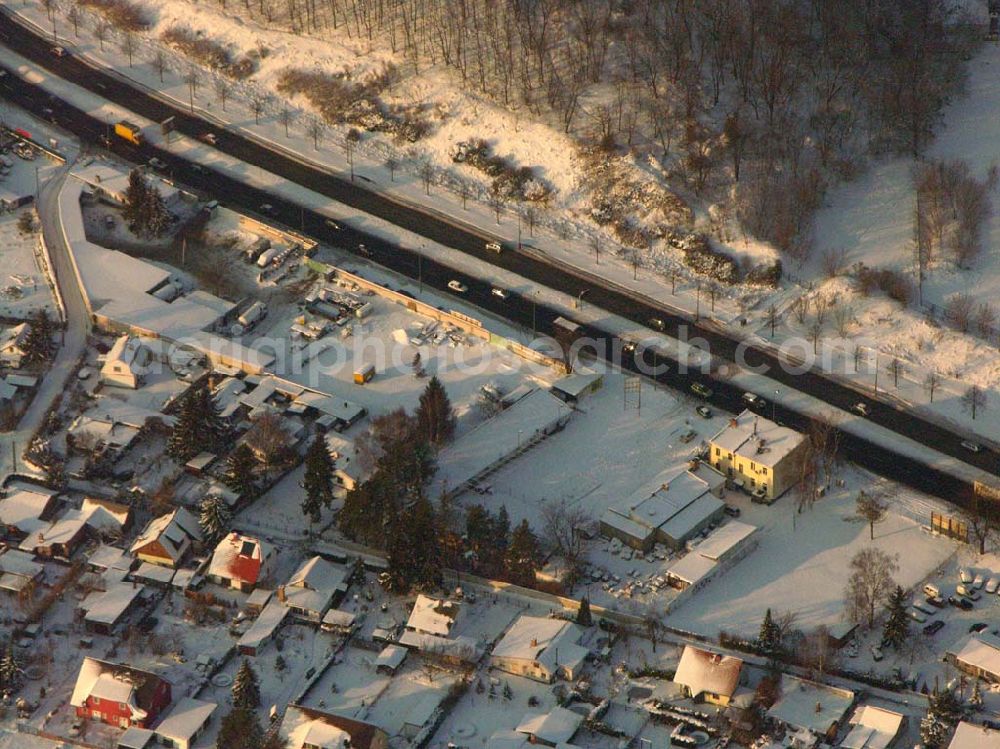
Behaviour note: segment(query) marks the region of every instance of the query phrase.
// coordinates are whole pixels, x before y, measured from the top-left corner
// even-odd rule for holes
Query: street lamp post
[[[579,293],[577,301],[577,305],[576,305],[578,309],[583,309],[583,298],[585,294],[589,292],[590,289],[584,289]]]

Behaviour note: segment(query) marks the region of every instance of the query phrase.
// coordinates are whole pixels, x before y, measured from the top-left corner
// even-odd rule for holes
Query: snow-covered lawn
[[[923,508],[917,504],[916,518],[891,511],[881,523],[875,525],[875,541],[869,540],[869,527],[854,517],[856,493],[874,480],[868,474],[845,471],[845,487],[835,488],[811,508],[797,514],[794,497],[787,495],[768,508],[741,502],[743,520],[760,527],[759,548],[670,613],[668,624],[714,637],[722,630],[755,637],[766,610],[796,613],[796,627],[808,631],[819,625],[834,625],[844,621],[844,589],[848,579],[850,561],[858,551],[871,546],[897,557],[899,570],[894,577],[905,589],[923,582],[927,575],[955,552],[956,542],[932,536],[920,527],[929,524],[929,516],[919,517]]]
[[[28,319],[39,309],[45,309],[51,318],[58,319],[59,314],[44,266],[45,261],[40,245],[38,232],[24,233],[18,229],[18,218],[25,213],[34,214],[34,208],[26,207],[12,213],[0,215],[0,283],[0,316],[20,320]]]

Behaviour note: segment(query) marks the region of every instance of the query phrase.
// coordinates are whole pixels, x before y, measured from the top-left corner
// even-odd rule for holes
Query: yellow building
[[[709,441],[709,463],[734,483],[769,503],[796,484],[799,478],[806,445],[803,435],[791,429],[780,426],[745,409],[740,415],[731,419],[727,425]]]

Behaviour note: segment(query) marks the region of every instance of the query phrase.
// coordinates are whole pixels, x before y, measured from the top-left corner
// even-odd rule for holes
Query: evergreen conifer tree
[[[25,361],[30,364],[36,364],[47,360],[51,355],[54,347],[53,338],[53,325],[45,309],[39,309],[29,320],[26,334],[22,346]]]
[[[907,608],[906,594],[901,586],[897,586],[891,594],[886,605],[887,613],[883,629],[882,643],[897,650],[904,645],[909,635],[909,624],[910,620]]]
[[[302,504],[302,510],[310,519],[314,523],[319,521],[322,507],[331,507],[333,500],[334,463],[323,435],[317,435],[310,446],[305,459],[305,472],[303,483],[305,494]]]
[[[253,497],[257,491],[253,473],[257,462],[250,448],[241,443],[230,453],[227,459],[225,475],[223,479],[227,486],[245,497]]]
[[[200,504],[199,523],[206,542],[211,545],[215,545],[228,532],[232,514],[222,498],[218,496],[207,496]]]
[[[232,687],[232,694],[234,709],[244,709],[251,712],[259,706],[261,698],[258,677],[248,661],[244,658],[235,676]]]
[[[583,597],[580,602],[580,606],[577,613],[576,619],[576,623],[582,626],[588,627],[592,625],[593,620],[588,597]]]
[[[535,572],[541,560],[541,555],[537,539],[525,519],[514,529],[506,556],[507,560],[507,572],[509,580],[516,584],[529,587],[535,583]]]
[[[781,637],[779,628],[772,618],[771,608],[767,608],[758,638],[758,644],[762,651],[767,654],[774,654],[780,651],[781,643]]]
[[[437,377],[432,377],[419,399],[419,404],[416,414],[420,433],[429,444],[439,446],[450,440],[454,433],[456,421],[450,401],[443,386]]]

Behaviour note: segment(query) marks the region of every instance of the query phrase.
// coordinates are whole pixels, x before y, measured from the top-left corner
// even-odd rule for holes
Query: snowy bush
[[[161,38],[164,42],[189,58],[207,67],[218,70],[228,77],[238,80],[243,80],[253,75],[257,68],[256,61],[248,56],[234,60],[226,46],[184,26],[176,25],[161,33]]]
[[[149,24],[143,11],[138,5],[126,0],[79,0],[79,5],[95,10],[112,26],[119,29],[129,31],[139,31],[148,28]]]
[[[456,163],[465,164],[474,168],[493,178],[491,188],[494,193],[508,200],[521,201],[544,202],[552,193],[551,187],[535,175],[531,167],[516,167],[501,157],[492,154],[489,144],[483,138],[474,140],[458,142],[452,150],[451,159]]]

